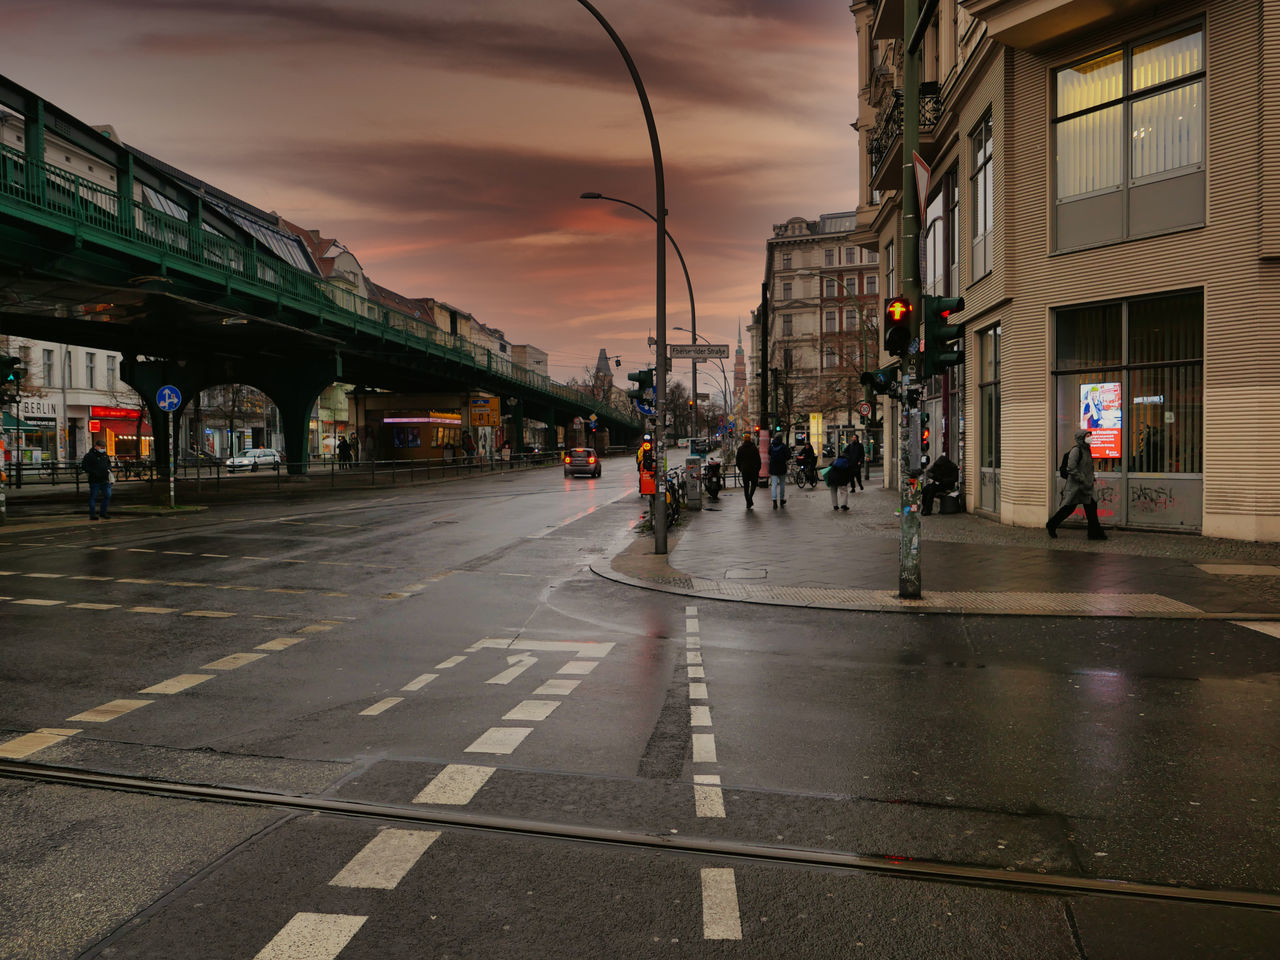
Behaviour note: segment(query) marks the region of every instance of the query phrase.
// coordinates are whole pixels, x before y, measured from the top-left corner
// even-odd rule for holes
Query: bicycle
[[[792,484],[798,489],[803,489],[807,485],[816,487],[817,483],[816,470],[811,473],[803,464],[796,462],[792,466],[791,470],[788,476],[788,482]]]

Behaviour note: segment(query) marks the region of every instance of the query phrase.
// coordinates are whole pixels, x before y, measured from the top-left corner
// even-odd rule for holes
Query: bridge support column
[[[161,386],[170,385],[176,387],[182,395],[182,405],[173,414],[174,423],[180,422],[183,411],[205,385],[198,369],[186,367],[173,360],[137,361],[126,356],[121,362],[120,379],[139,393],[146,406],[153,433],[153,455],[158,478],[167,481],[169,477],[169,464],[172,441],[169,425],[170,414],[156,406],[156,395]]]
[[[513,456],[522,452],[523,446],[524,416],[524,402],[516,398],[514,402],[509,404],[509,409],[511,429],[508,439],[511,445],[511,451]]]
[[[332,359],[293,363],[286,369],[263,370],[250,382],[268,395],[280,412],[285,443],[285,456],[288,475],[301,476],[308,472],[309,451],[308,434],[311,415],[318,397],[340,374]]]

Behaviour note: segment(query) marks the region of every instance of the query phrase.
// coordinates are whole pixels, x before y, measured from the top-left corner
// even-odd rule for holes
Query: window
[[[837,316],[837,311],[833,310],[827,310],[824,315],[824,332],[831,333],[839,332],[839,328]]]
[[[63,368],[62,385],[68,388],[73,388],[73,370],[71,352],[70,350],[66,350],[63,355]]]
[[[992,271],[992,258],[994,214],[994,178],[992,117],[989,111],[970,136],[971,173],[970,178],[971,199],[972,280],[976,281]]]
[[[895,257],[894,242],[891,240],[885,244],[885,269],[886,283],[884,292],[886,297],[892,297],[896,295],[895,265]]]
[[[865,293],[869,295],[877,294],[878,278],[876,274],[865,274],[864,280]]]
[[[782,314],[782,337],[789,337],[793,336],[793,314]]]
[[[43,385],[47,387],[53,386],[54,364],[54,351],[50,349],[44,349],[42,352],[42,369]]]
[[[782,269],[792,269],[792,253],[786,252],[781,254],[781,265]]]
[[[844,262],[846,265],[857,264],[857,248],[853,247],[844,247]]]
[[[835,253],[834,249],[824,249],[824,265],[828,267],[835,265]]]
[[[829,369],[839,367],[838,355],[833,347],[825,347],[823,355],[823,365],[824,369]]]
[[[789,371],[792,369],[792,352],[791,348],[784,348],[783,353],[783,369]]]
[[[113,355],[108,355],[106,359],[106,389],[110,390],[114,390],[116,386],[116,357]]]
[[[1057,249],[1072,249],[1203,224],[1205,220],[1205,70],[1203,26],[1197,23],[1100,53],[1055,72],[1053,126]]]
[[[949,284],[947,288],[947,295],[957,295],[961,288],[960,281],[958,252],[960,248],[960,218],[959,214],[960,192],[958,169],[954,167],[945,175],[944,188],[948,197],[948,206],[947,211],[949,219],[948,238],[948,270]]]
[[[793,286],[792,282],[782,282],[782,299],[787,300],[792,299],[793,295]]]
[[[825,282],[825,296],[830,298],[838,296],[837,289],[837,281],[829,278]]]
[[[878,263],[878,251],[866,251],[866,258],[865,262],[872,264]]]
[[[981,331],[978,335],[979,357],[979,412],[980,422],[979,445],[980,488],[978,502],[980,508],[992,512],[999,511],[999,473],[1001,465],[1001,437],[1000,348],[1001,328],[997,326]]]
[[[946,239],[945,202],[944,193],[940,191],[931,197],[926,208],[924,231],[925,267],[922,292],[931,296],[943,296],[946,288]]]
[[[96,389],[95,380],[96,354],[91,352],[86,352],[85,357],[85,386],[89,389]]]

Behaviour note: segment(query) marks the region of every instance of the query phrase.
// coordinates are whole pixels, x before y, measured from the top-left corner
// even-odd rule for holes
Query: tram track
[[[422,810],[395,805],[185,783],[24,762],[0,761],[0,778],[209,802],[259,806],[301,813],[318,813],[337,817],[395,822],[492,834],[503,834],[777,865],[793,865],[862,872],[906,879],[1064,896],[1085,895],[1280,911],[1280,894],[1261,891],[1215,889],[1057,875],[879,855],[785,847],[725,839],[673,836],[460,811]]]

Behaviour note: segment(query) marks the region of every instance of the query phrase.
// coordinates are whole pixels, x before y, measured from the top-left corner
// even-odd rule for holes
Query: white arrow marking
[[[507,684],[537,662],[537,658],[525,653],[507,657],[507,662],[512,665],[505,671],[486,681],[486,683],[499,684]]]

